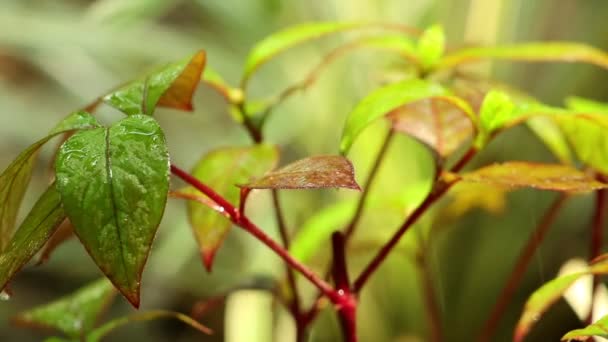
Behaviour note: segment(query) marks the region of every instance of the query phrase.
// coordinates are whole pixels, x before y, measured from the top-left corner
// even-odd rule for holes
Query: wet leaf
[[[354,169],[351,162],[347,159],[341,156],[315,156],[296,161],[277,170],[269,173],[263,177],[242,186],[243,188],[258,189],[308,189],[331,188],[346,188],[360,190],[359,186],[356,182],[354,176]]]
[[[161,106],[188,111],[192,111],[192,96],[200,80],[206,61],[205,51],[200,51],[193,56],[178,62],[170,64],[164,67],[130,83],[103,97],[103,101],[128,115],[142,114],[153,115],[156,107]]]
[[[66,212],[72,223],[76,234],[96,263],[117,288],[136,308],[139,304],[139,294],[141,275],[157,228],[164,211],[169,185],[169,163],[167,149],[163,133],[154,119],[143,115],[133,115],[122,120],[110,127],[78,132],[62,145],[56,160],[57,188],[61,195]]]
[[[250,181],[254,177],[258,177],[272,169],[276,165],[278,158],[278,151],[275,146],[262,144],[250,147],[222,148],[206,154],[193,169],[192,173],[195,177],[211,187],[230,202],[234,203],[239,200],[240,189],[235,185]],[[203,263],[210,272],[215,254],[222,244],[232,225],[231,221],[210,208],[208,203],[204,204],[199,201],[189,201],[188,206],[189,219],[194,231],[200,250]],[[195,188],[189,188],[186,193],[202,195]]]
[[[601,337],[608,338],[608,314],[597,321],[581,329],[576,329],[569,332],[564,335],[561,339],[563,341],[569,341],[573,340],[580,341],[588,341],[589,337],[596,336]]]
[[[608,68],[608,54],[596,48],[584,44],[564,42],[534,42],[518,44],[490,47],[476,47],[459,50],[445,56],[439,63],[438,68],[452,68],[459,65],[486,59],[492,59],[537,62],[580,62],[594,64],[603,68]]]
[[[580,171],[570,166],[559,164],[548,164],[512,161],[513,162],[498,163],[490,165],[462,175],[461,181],[488,184],[508,188],[534,188],[544,190],[548,190],[570,192],[581,192],[597,190],[606,188],[608,185],[600,182]]]
[[[302,43],[334,33],[361,27],[361,23],[345,22],[312,22],[292,26],[277,32],[265,38],[254,46],[251,50],[246,60],[242,83],[242,88],[244,88],[251,75],[263,64],[278,54],[292,47]]]
[[[113,286],[107,279],[103,278],[87,285],[79,289],[73,293],[58,299],[50,303],[31,309],[16,316],[13,320],[18,324],[31,327],[53,328],[64,333],[69,337],[76,339],[93,330],[102,312],[108,307],[116,292]]]
[[[376,90],[360,101],[347,118],[340,143],[340,150],[342,154],[346,154],[357,137],[367,126],[377,119],[400,107],[416,101],[431,97],[444,95],[448,94],[446,90],[438,84],[427,81],[416,79],[412,79],[382,87]]]
[[[424,31],[419,40],[417,46],[417,55],[422,64],[425,69],[432,67],[440,60],[444,52],[445,46],[445,34],[442,27],[439,25],[433,25]]]
[[[514,336],[514,342],[522,342],[530,330],[533,326],[548,309],[554,303],[579,279],[583,276],[588,274],[603,275],[608,274],[608,259],[602,259],[598,262],[592,264],[588,271],[570,274],[558,277],[546,283],[532,294],[529,298],[524,307],[523,312],[516,326]]]
[[[419,140],[436,152],[442,157],[446,157],[458,149],[462,144],[473,136],[474,128],[470,118],[475,115],[469,105],[462,99],[452,96],[438,96],[419,101],[395,110],[386,116],[392,123],[393,130],[407,134]]]
[[[35,255],[44,245],[59,225],[65,218],[65,214],[63,210],[59,193],[56,191],[55,184],[52,184],[38,200],[24,220],[4,251],[0,255],[0,289],[4,289],[7,284],[17,271]]]
[[[52,138],[58,135],[80,129],[87,129],[99,126],[95,118],[89,114],[81,111],[71,114],[63,120],[44,138],[36,142],[21,153],[7,168],[0,176],[0,251],[4,250],[12,236],[14,231],[17,214],[24,195],[30,180],[32,171],[37,154],[40,148]]]
[[[289,253],[301,262],[307,262],[330,238],[332,233],[345,227],[351,219],[356,207],[356,202],[351,200],[339,202],[318,211],[313,215],[301,226],[290,245]]]
[[[213,334],[212,330],[204,326],[189,316],[178,312],[159,310],[150,310],[150,311],[138,313],[116,319],[106,323],[93,331],[86,337],[85,342],[96,342],[101,341],[102,338],[112,331],[131,322],[143,321],[147,321],[164,318],[173,318],[181,321],[187,324],[193,328],[205,334]]]

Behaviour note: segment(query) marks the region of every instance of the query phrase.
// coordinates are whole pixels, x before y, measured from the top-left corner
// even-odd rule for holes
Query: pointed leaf
[[[99,317],[102,313],[109,305],[116,292],[113,286],[107,279],[103,278],[87,285],[79,289],[71,294],[58,299],[52,302],[24,312],[15,317],[14,321],[20,325],[55,329],[64,333],[71,338],[78,338],[89,332],[94,328]]]
[[[432,67],[441,59],[445,49],[445,34],[442,27],[439,25],[433,25],[424,31],[418,42],[417,49],[417,55],[422,64],[425,69]]]
[[[445,56],[439,64],[438,68],[452,68],[458,65],[477,61],[485,59],[493,59],[534,62],[581,62],[594,64],[603,68],[608,68],[608,54],[601,50],[584,44],[564,42],[533,42],[519,44],[489,47],[480,47],[466,48]]]
[[[201,332],[209,335],[213,333],[211,329],[201,324],[189,316],[178,312],[159,310],[151,310],[146,312],[142,312],[119,318],[118,318],[106,323],[93,331],[86,337],[85,342],[99,342],[106,335],[117,328],[118,328],[131,322],[144,321],[148,321],[163,318],[173,318],[181,321]]]
[[[204,51],[200,51],[193,56],[178,62],[170,64],[164,67],[130,83],[103,97],[103,101],[128,115],[142,114],[153,115],[156,107],[161,106],[188,111],[192,111],[192,96],[200,80],[206,61],[206,55]]]
[[[454,96],[438,96],[416,102],[393,111],[386,116],[392,123],[393,129],[411,136],[419,140],[436,152],[442,157],[446,157],[458,149],[462,144],[473,136],[474,129],[470,119],[476,115],[464,100]]]
[[[143,115],[134,115],[120,121],[109,128],[100,128],[77,133],[62,145],[56,160],[57,187],[61,195],[66,212],[74,227],[75,232],[101,270],[134,306],[138,307],[141,275],[154,237],[164,211],[169,185],[169,163],[167,149],[163,133],[154,119]]]
[[[254,177],[258,177],[272,169],[276,165],[278,158],[278,151],[275,146],[262,144],[250,147],[223,148],[211,152],[206,155],[197,163],[192,172],[194,176],[204,182],[229,201],[233,203],[238,200],[240,191],[236,184],[247,182]],[[208,204],[203,204],[198,201],[189,201],[188,207],[189,218],[199,245],[203,262],[207,269],[211,270],[215,254],[223,242],[232,225],[230,220],[211,209]],[[189,188],[188,192],[194,194],[200,194],[195,188]]]
[[[87,129],[99,126],[95,118],[89,114],[81,111],[71,114],[63,120],[44,138],[36,142],[21,153],[7,168],[0,176],[0,251],[3,251],[6,247],[13,234],[18,211],[30,179],[37,153],[42,146],[52,138],[58,135],[80,129]]]
[[[400,107],[416,101],[431,97],[437,96],[446,95],[447,91],[439,85],[434,83],[417,79],[412,79],[382,87],[376,90],[360,101],[347,118],[340,143],[340,150],[342,154],[346,154],[357,137],[367,126],[377,119]]]
[[[572,167],[560,164],[546,164],[527,162],[512,161],[499,164],[499,163],[484,167],[468,173],[463,174],[461,180],[465,182],[482,183],[509,188],[523,188],[528,187],[537,189],[570,192],[581,192],[597,190],[606,188],[608,185],[600,182],[580,171]]]
[[[608,314],[597,321],[585,327],[585,328],[573,330],[565,334],[561,339],[563,341],[569,341],[573,340],[580,341],[588,341],[589,337],[596,336],[601,337],[608,338]]]
[[[247,82],[250,77],[258,68],[276,55],[292,47],[313,39],[319,38],[331,34],[364,26],[360,23],[346,22],[312,22],[292,26],[277,32],[265,38],[254,46],[251,50],[246,60],[242,83],[243,90]]]
[[[546,283],[532,294],[524,306],[523,312],[516,326],[514,336],[514,342],[522,342],[530,330],[533,326],[548,309],[552,305],[579,279],[583,276],[588,274],[603,275],[608,274],[608,259],[598,257],[599,261],[591,265],[588,271],[570,274],[558,277]]]
[[[65,218],[60,196],[53,183],[37,201],[18,229],[6,248],[0,255],[0,289],[4,289],[8,282],[21,267],[27,262],[43,247],[45,243],[51,236],[55,230]]]
[[[242,186],[243,188],[258,189],[308,189],[331,188],[346,188],[360,190],[359,186],[356,182],[354,176],[354,169],[351,162],[347,159],[341,156],[315,156],[299,160],[268,174],[261,178]]]

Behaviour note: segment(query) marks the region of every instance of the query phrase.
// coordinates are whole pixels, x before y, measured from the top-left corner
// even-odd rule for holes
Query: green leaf
[[[19,314],[14,319],[16,323],[27,326],[50,328],[55,329],[64,333],[71,338],[77,339],[83,336],[94,328],[99,317],[106,308],[108,307],[116,292],[111,284],[107,279],[103,278],[87,285],[68,295],[54,301]]]
[[[149,310],[151,311],[138,313],[124,317],[118,318],[106,323],[93,331],[86,337],[85,342],[96,342],[101,341],[102,338],[113,330],[131,322],[153,320],[163,318],[172,318],[177,319],[187,324],[193,328],[205,334],[212,334],[212,330],[204,326],[189,316],[181,313],[171,311],[159,310]]]
[[[561,162],[565,164],[571,164],[572,160],[572,154],[565,135],[560,129],[556,122],[547,117],[536,117],[528,120],[527,123],[528,126],[553,154]]]
[[[105,96],[103,101],[128,115],[142,114],[153,115],[156,107],[160,106],[188,111],[192,111],[192,96],[200,80],[206,61],[206,55],[204,51],[200,51],[192,56],[178,62],[170,64],[141,78],[134,81]]]
[[[445,56],[439,63],[438,68],[452,68],[459,65],[486,59],[493,59],[534,62],[582,62],[596,65],[604,68],[608,68],[608,54],[601,50],[584,44],[565,42],[534,42],[527,43],[490,47],[477,47],[461,49]]]
[[[601,337],[608,338],[608,315],[601,318],[597,321],[581,329],[576,329],[569,332],[564,335],[561,339],[563,341],[577,340],[578,341],[588,341],[589,337],[596,336]]]
[[[342,135],[340,146],[340,150],[342,154],[346,154],[359,134],[370,124],[377,119],[400,107],[419,100],[436,96],[447,95],[447,91],[438,84],[418,79],[413,79],[382,87],[376,90],[360,101],[347,118]]]
[[[58,154],[56,162],[57,186],[62,198],[66,212],[74,227],[75,232],[96,263],[117,288],[136,308],[139,304],[139,294],[141,275],[157,228],[163,214],[169,187],[169,160],[164,135],[154,119],[143,115],[134,115],[121,120],[109,128],[102,128],[78,132],[63,144]]]
[[[436,65],[443,55],[445,48],[445,34],[442,27],[439,25],[433,25],[424,31],[419,40],[417,46],[417,56],[425,70],[430,68]]]
[[[351,162],[347,159],[341,156],[315,156],[296,161],[266,175],[240,187],[254,189],[308,189],[331,188],[344,188],[361,190],[354,177],[354,169]]]
[[[560,298],[569,287],[581,277],[588,274],[603,275],[608,274],[608,258],[604,255],[597,258],[598,262],[592,264],[588,271],[570,274],[558,277],[548,282],[534,292],[529,298],[524,307],[523,312],[516,326],[514,336],[514,342],[522,342],[530,330],[533,326],[548,309],[552,305]]]
[[[18,211],[29,182],[36,157],[39,150],[44,144],[52,138],[58,135],[80,129],[87,129],[99,126],[95,118],[88,113],[80,111],[71,114],[59,123],[47,136],[33,144],[21,153],[7,168],[0,176],[0,252],[5,249],[14,232],[15,224]]]
[[[362,23],[344,22],[312,22],[292,26],[272,34],[268,36],[254,46],[251,50],[246,60],[241,86],[244,90],[247,82],[252,75],[259,67],[278,54],[292,47],[308,41],[322,37],[330,34],[361,27]]]
[[[474,126],[470,119],[476,115],[469,105],[463,100],[454,96],[436,96],[407,105],[391,112],[386,116],[392,123],[393,130],[404,133],[415,138],[420,141],[443,158],[447,157],[459,148],[462,144],[473,136]]]
[[[262,144],[250,147],[223,148],[208,153],[197,163],[192,172],[195,177],[211,187],[226,199],[233,203],[238,200],[240,191],[236,184],[248,182],[254,177],[258,177],[275,167],[278,160],[278,151],[275,146]],[[207,269],[211,270],[215,254],[223,242],[232,225],[230,220],[214,211],[209,206],[196,201],[189,201],[188,206],[189,218],[199,245],[203,262]],[[189,188],[188,192],[194,194],[200,194],[195,188]]]
[[[557,118],[557,122],[567,138],[578,159],[587,165],[592,167],[598,171],[608,174],[608,114],[578,114],[564,115]]]
[[[65,218],[65,214],[62,205],[60,196],[53,183],[40,197],[24,220],[4,251],[0,255],[0,289],[4,289],[7,284],[17,271],[37,253],[51,236],[55,230]]]
[[[301,262],[307,262],[322,247],[324,242],[327,242],[334,231],[339,230],[348,224],[356,208],[356,201],[350,200],[336,203],[329,206],[318,211],[305,222],[298,231],[290,245],[289,253]]]
[[[523,188],[528,187],[537,189],[570,192],[579,192],[592,191],[600,189],[605,189],[608,185],[600,182],[580,171],[570,166],[559,164],[546,164],[527,162],[510,161],[512,162],[498,163],[484,167],[468,173],[461,175],[461,181],[468,182],[490,184],[496,186],[507,188]]]
[[[566,100],[566,104],[567,108],[580,112],[593,113],[603,113],[608,114],[608,104],[606,103],[596,101],[580,97],[568,97]]]

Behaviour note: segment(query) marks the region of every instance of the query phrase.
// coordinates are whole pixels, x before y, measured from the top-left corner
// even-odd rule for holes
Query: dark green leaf
[[[32,169],[36,158],[37,153],[44,144],[52,138],[58,135],[80,129],[87,129],[99,126],[95,118],[86,112],[75,112],[64,119],[44,138],[38,141],[29,147],[18,156],[7,168],[0,176],[0,251],[4,250],[13,235],[17,214],[31,176]]]
[[[75,232],[99,267],[134,306],[138,307],[141,275],[158,225],[163,214],[169,187],[169,163],[167,149],[163,133],[154,119],[143,115],[136,115],[125,118],[111,127],[78,132],[62,145],[56,160],[57,187],[61,195],[66,212],[74,227]]]
[[[608,338],[608,315],[601,317],[598,321],[585,327],[585,328],[573,330],[565,334],[561,339],[563,341],[568,341],[572,340],[581,341],[588,341],[589,337],[596,336],[601,337]]]
[[[437,25],[433,25],[424,31],[418,42],[417,49],[417,55],[423,67],[426,69],[433,67],[441,58],[444,52],[445,46],[445,35],[441,26]]]
[[[38,200],[16,232],[4,251],[0,255],[0,289],[4,289],[8,282],[20,268],[34,256],[44,245],[59,225],[65,218],[65,214],[62,206],[60,196],[53,183]]]
[[[239,190],[236,184],[247,182],[254,178],[262,175],[275,167],[278,159],[278,151],[275,146],[262,144],[250,147],[222,148],[206,154],[193,169],[192,173],[195,177],[211,187],[226,199],[234,204],[239,198]],[[199,245],[203,262],[207,269],[211,270],[215,253],[219,249],[232,225],[229,219],[215,212],[207,205],[202,204],[198,201],[190,201],[188,205],[189,218]],[[189,188],[188,193],[200,194],[195,188]]]
[[[454,96],[437,96],[407,105],[390,112],[387,117],[392,123],[393,129],[418,139],[442,157],[447,157],[473,136],[474,128],[470,118],[476,116],[469,105],[463,100]]]
[[[132,82],[105,96],[102,100],[128,115],[142,114],[153,115],[156,106],[161,106],[190,111],[192,107],[191,98],[199,82],[206,62],[206,56],[204,51],[200,51],[194,55],[181,61],[173,63]]]
[[[242,185],[243,188],[258,189],[308,189],[331,188],[345,188],[361,190],[354,177],[354,169],[351,162],[347,159],[341,156],[315,156],[296,161],[264,176],[248,184]]]
[[[584,44],[563,42],[539,42],[537,43],[526,43],[510,45],[490,47],[480,47],[466,48],[455,52],[444,57],[439,64],[438,68],[452,68],[458,65],[477,61],[485,59],[495,59],[519,61],[540,62],[583,62],[597,65],[603,68],[608,68],[608,54],[596,48]]]
[[[205,334],[212,334],[212,330],[204,326],[189,316],[181,313],[161,310],[150,310],[152,311],[138,313],[124,317],[118,318],[106,323],[93,331],[86,337],[86,342],[99,342],[102,338],[113,330],[131,322],[153,320],[163,318],[172,318],[177,319],[187,324],[193,328]]]
[[[342,135],[340,146],[340,150],[342,154],[346,154],[357,137],[370,123],[396,109],[407,104],[427,98],[444,95],[447,95],[447,91],[438,84],[427,81],[416,79],[412,79],[383,87],[376,90],[362,100],[357,105],[347,118]]]
[[[107,308],[116,292],[113,286],[107,279],[103,278],[87,285],[68,295],[49,303],[24,312],[13,318],[17,323],[26,326],[51,328],[62,332],[71,338],[78,338],[92,330],[95,326],[101,313]]]
[[[560,164],[547,164],[511,161],[499,164],[495,164],[481,168],[471,172],[463,174],[461,180],[467,182],[482,183],[509,188],[522,188],[527,187],[545,190],[572,192],[581,192],[597,190],[606,188],[608,185],[600,182],[580,171],[572,167]]]
[[[251,50],[246,60],[242,83],[244,89],[248,80],[255,71],[263,64],[278,54],[292,47],[313,39],[322,37],[330,34],[360,27],[362,23],[342,22],[320,22],[315,23],[306,23],[293,26],[275,33],[267,37],[255,45]]]

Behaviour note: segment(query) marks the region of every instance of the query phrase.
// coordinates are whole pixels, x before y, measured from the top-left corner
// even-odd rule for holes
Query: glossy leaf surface
[[[608,262],[604,254],[604,258],[593,264],[591,266],[587,272],[579,272],[558,277],[546,283],[532,294],[525,304],[523,312],[516,326],[514,336],[514,341],[519,342],[523,341],[527,334],[533,326],[548,309],[552,305],[562,296],[567,289],[583,276],[588,274],[603,275],[608,274]]]
[[[64,333],[71,338],[78,338],[89,332],[94,328],[99,317],[102,313],[109,305],[116,292],[113,286],[107,279],[103,278],[92,283],[80,289],[69,295],[65,296],[45,305],[40,306],[22,313],[13,319],[18,323],[26,326],[43,327],[55,329]]]
[[[257,145],[250,147],[224,148],[213,151],[204,156],[193,169],[192,173],[195,177],[211,187],[231,203],[238,202],[240,190],[236,185],[247,182],[255,177],[259,177],[274,168],[278,160],[278,153],[277,148],[271,145]],[[211,270],[215,253],[219,249],[231,227],[232,223],[229,219],[211,209],[209,205],[193,200],[188,203],[188,209],[189,219],[194,231],[200,250],[202,259],[207,269]],[[203,195],[193,188],[188,188],[187,193]]]
[[[74,227],[75,232],[101,270],[134,306],[138,307],[141,274],[159,223],[163,214],[169,186],[169,163],[167,149],[163,133],[154,119],[143,115],[135,115],[126,118],[107,128],[100,128],[77,133],[62,145],[56,160],[57,188],[61,194],[66,212]]]
[[[52,138],[58,135],[80,129],[87,129],[99,126],[95,118],[86,112],[75,112],[64,119],[44,138],[38,141],[29,147],[18,156],[7,168],[0,176],[0,251],[4,250],[12,236],[14,231],[17,214],[24,195],[30,180],[33,166],[38,152],[41,147]]]
[[[608,68],[608,54],[596,48],[584,44],[563,42],[533,42],[519,44],[489,47],[478,47],[462,49],[446,56],[443,59],[439,64],[438,68],[451,68],[458,65],[486,59],[493,59],[536,62],[580,62],[594,64],[603,68]]]
[[[392,123],[393,130],[412,136],[421,141],[442,157],[446,157],[459,148],[462,144],[473,136],[474,128],[470,118],[475,115],[469,105],[462,99],[452,96],[439,96],[428,99],[422,100],[395,110],[386,116]]]
[[[357,137],[367,126],[377,119],[400,107],[416,101],[435,96],[446,95],[447,91],[438,84],[418,79],[413,79],[389,85],[376,90],[360,101],[347,118],[340,143],[340,150],[342,154],[346,154]]]
[[[266,175],[252,182],[241,186],[245,188],[258,189],[308,189],[331,188],[345,188],[361,190],[354,177],[354,169],[352,163],[347,159],[341,156],[315,156],[296,161]]]
[[[120,327],[132,322],[143,321],[147,321],[165,318],[173,318],[181,321],[195,329],[205,334],[212,334],[212,330],[204,326],[189,316],[178,312],[159,310],[150,310],[150,311],[138,313],[116,319],[106,323],[93,331],[86,337],[85,342],[98,342],[110,332]]]
[[[493,164],[462,175],[462,181],[478,183],[482,183],[509,188],[524,188],[526,187],[547,190],[571,192],[581,192],[597,190],[606,188],[608,185],[600,182],[580,171],[572,167],[560,164],[547,164],[527,162],[520,162],[515,161],[509,162]]]
[[[263,64],[278,54],[292,47],[310,40],[331,34],[355,28],[362,26],[362,24],[349,22],[326,22],[316,23],[312,22],[293,26],[277,32],[267,37],[255,45],[251,50],[246,60],[242,83],[243,87],[254,72]]]
[[[164,67],[130,83],[103,97],[103,101],[128,115],[142,114],[153,115],[156,107],[161,106],[188,111],[192,110],[192,96],[200,80],[206,61],[205,51],[200,51],[191,57]]]
[[[56,229],[65,218],[65,214],[62,205],[60,196],[53,183],[42,195],[34,205],[30,212],[26,217],[5,249],[0,255],[0,289],[4,289],[8,282],[20,268],[32,258],[44,245]]]

